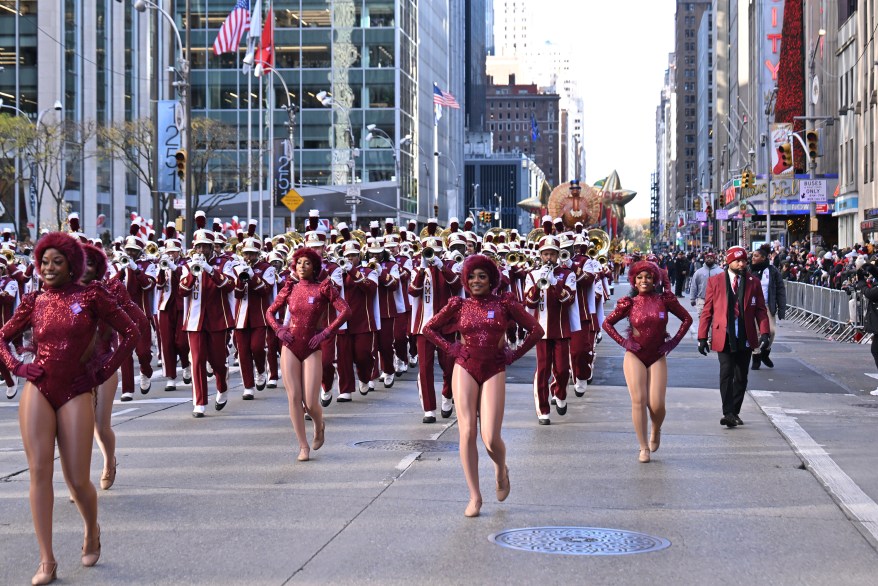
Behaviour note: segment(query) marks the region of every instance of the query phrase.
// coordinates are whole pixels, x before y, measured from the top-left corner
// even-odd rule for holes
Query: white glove
[[[421,258],[421,262],[420,264],[421,268],[427,268],[428,266],[428,260],[427,258],[422,256]]]
[[[247,272],[248,267],[246,265],[242,264],[236,264],[233,268],[234,273],[236,277],[240,277],[241,274]]]
[[[206,260],[202,260],[201,259],[200,264],[201,265],[203,270],[209,275],[213,273],[214,269],[214,267],[209,264]]]
[[[554,273],[554,271],[550,271],[547,276],[547,279],[550,285],[553,286],[557,285],[557,279]]]
[[[253,269],[249,266],[247,266],[246,271],[250,278],[253,278],[255,275]]]
[[[435,256],[434,256],[431,261],[431,265],[432,264],[438,268],[442,268],[444,265],[443,261],[439,258]]]
[[[462,263],[457,263],[452,266],[452,272],[459,275],[462,271]]]

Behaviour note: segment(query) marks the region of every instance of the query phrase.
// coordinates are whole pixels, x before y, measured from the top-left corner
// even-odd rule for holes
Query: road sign
[[[290,189],[287,193],[280,201],[293,213],[305,200],[297,193],[295,189]]]
[[[359,186],[349,186],[347,189],[347,196],[348,198],[352,198],[359,197],[361,194],[361,190]]]
[[[822,179],[803,179],[799,181],[800,188],[799,195],[799,200],[803,202],[827,202],[826,191],[826,181]]]
[[[174,198],[173,203],[173,208],[179,210],[181,210],[185,209],[185,199],[181,198]]]
[[[348,205],[358,205],[360,204],[362,200],[358,197],[346,197],[344,202]]]
[[[815,205],[815,209],[816,213],[819,213],[824,214],[829,212],[829,204],[827,203],[820,203]]]

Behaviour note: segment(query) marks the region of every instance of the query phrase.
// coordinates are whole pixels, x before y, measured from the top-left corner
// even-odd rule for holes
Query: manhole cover
[[[863,404],[855,404],[852,406],[858,407],[876,409],[878,409],[878,403],[865,403]]]
[[[354,447],[377,450],[419,452],[455,452],[459,450],[459,444],[455,442],[432,440],[372,440],[353,443]]]
[[[613,555],[622,555],[651,552],[667,548],[672,544],[666,539],[624,530],[587,527],[532,527],[510,530],[491,535],[489,539],[496,544],[513,549],[538,553],[569,555],[590,555],[594,556]]]

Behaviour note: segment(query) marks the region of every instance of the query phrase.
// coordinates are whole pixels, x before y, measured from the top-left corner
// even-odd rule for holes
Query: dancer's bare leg
[[[481,495],[479,485],[478,462],[478,454],[476,442],[478,431],[479,386],[467,371],[456,363],[452,373],[452,391],[457,417],[460,439],[460,457],[465,477],[470,493],[470,500],[481,502]]]
[[[53,503],[54,497],[52,480],[54,468],[55,442],[57,426],[56,413],[47,400],[30,381],[24,385],[19,405],[19,423],[30,476],[29,496],[33,522],[40,553],[40,562],[54,562],[52,535]]]
[[[95,395],[89,392],[80,395],[68,401],[57,412],[57,439],[62,469],[67,485],[83,519],[86,542],[96,540],[98,536],[97,517],[98,510],[96,490],[90,478],[90,470],[95,420]]]
[[[481,392],[479,419],[482,439],[489,455],[494,463],[495,469],[495,475],[499,483],[505,479],[506,457],[506,448],[501,436],[501,429],[504,416],[505,404],[505,371],[493,376],[483,384]]]
[[[95,409],[95,419],[94,436],[104,458],[103,469],[103,475],[114,465],[116,441],[114,432],[111,425],[112,408],[118,384],[118,373],[114,373],[110,378],[97,388],[97,401]]]
[[[289,348],[283,347],[281,353],[281,373],[289,404],[289,412],[294,431],[299,444],[300,450],[309,450],[305,427],[304,417],[302,375],[303,370],[302,364]]]
[[[652,423],[651,442],[657,450],[657,446],[658,435],[666,415],[666,408],[665,404],[667,385],[667,362],[666,357],[663,357],[649,367],[648,374],[648,391],[649,395],[648,402],[650,416]]]
[[[312,417],[315,429],[315,435],[317,434],[317,430],[321,430],[324,424],[323,411],[320,403],[319,396],[322,380],[323,371],[322,362],[322,351],[317,351],[306,358],[302,365],[302,376],[305,411]]]
[[[641,450],[648,450],[647,435],[647,412],[648,390],[648,371],[641,361],[632,352],[626,352],[623,361],[623,371],[631,399],[632,409],[632,419],[635,431]]]

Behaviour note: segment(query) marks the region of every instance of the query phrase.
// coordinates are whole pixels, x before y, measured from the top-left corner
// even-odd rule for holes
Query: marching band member
[[[351,315],[350,309],[331,279],[318,280],[322,260],[313,248],[305,247],[298,250],[292,258],[298,280],[289,279],[265,313],[268,323],[282,342],[281,367],[284,384],[288,397],[290,417],[300,448],[297,461],[309,461],[311,449],[318,450],[324,444],[325,421],[318,395],[320,389],[323,370],[321,352],[322,345]],[[315,429],[313,443],[309,446],[306,435],[304,417],[306,411],[314,422]],[[282,326],[274,316],[283,306],[288,307],[290,319],[288,326]],[[335,317],[327,326],[326,311],[331,304],[335,309]]]
[[[411,245],[406,241],[401,247],[396,235],[389,235],[388,250],[392,258],[396,260],[400,276],[400,282],[398,290],[398,295],[402,302],[403,311],[398,311],[394,324],[395,369],[398,375],[407,372],[412,358],[409,351],[410,344],[408,333],[411,320],[411,301],[408,291],[412,276],[413,267],[411,257]],[[400,239],[405,230],[400,232]]]
[[[384,388],[391,388],[394,383],[396,369],[394,359],[394,332],[396,315],[405,307],[402,302],[400,290],[400,275],[399,268],[395,261],[384,248],[383,241],[380,237],[374,237],[368,249],[370,264],[374,263],[375,270],[378,274],[378,285],[377,294],[381,324],[377,332],[377,348],[380,359],[380,370],[383,374],[383,380]],[[378,222],[374,221],[371,227],[374,234],[378,234]],[[379,373],[379,361],[375,360],[375,379]]]
[[[360,265],[360,245],[354,240],[345,243],[342,252],[347,264],[343,279],[343,298],[350,307],[352,318],[343,329],[338,330],[337,340],[339,389],[338,402],[350,402],[355,380],[354,368],[356,365],[356,377],[359,381],[359,392],[366,396],[374,387],[372,380],[376,347],[376,332],[381,326],[377,295],[378,283],[378,272]]]
[[[94,566],[100,558],[101,546],[96,491],[89,478],[95,417],[93,389],[109,377],[120,365],[123,357],[133,350],[138,336],[135,325],[101,285],[95,284],[85,286],[78,283],[85,266],[83,249],[75,239],[61,232],[52,232],[39,239],[34,255],[44,283],[44,291],[25,296],[12,318],[0,331],[0,356],[8,369],[29,381],[24,386],[19,406],[19,420],[30,476],[30,501],[36,535],[40,550],[40,564],[31,584],[48,584],[56,579],[57,565],[52,548],[53,475],[56,440],[60,453],[64,476],[85,526],[81,563],[87,567]],[[93,339],[100,321],[107,323],[120,334],[118,346],[109,356],[98,356],[89,342]],[[32,328],[36,356],[33,363],[25,364],[17,360],[9,350],[9,343],[28,328]]]
[[[650,453],[658,450],[660,443],[660,430],[666,414],[665,401],[667,378],[667,355],[678,345],[693,322],[692,317],[681,305],[672,291],[656,292],[656,285],[662,278],[659,267],[648,261],[641,261],[632,266],[628,276],[632,291],[631,296],[621,298],[603,326],[604,330],[626,350],[623,365],[625,377],[632,403],[632,419],[640,448],[638,459],[643,463],[650,462]],[[672,313],[682,321],[676,334],[671,338],[666,331],[668,316]],[[616,330],[614,324],[627,317],[630,325],[630,332],[626,338]],[[647,444],[647,410],[652,421],[652,431]]]
[[[569,343],[572,332],[580,330],[579,316],[574,305],[576,298],[576,279],[574,273],[569,269],[558,266],[559,245],[554,236],[543,236],[539,243],[539,252],[543,266],[535,269],[529,273],[526,284],[526,303],[545,331],[543,337],[537,344],[537,368],[534,383],[534,393],[539,425],[550,425],[549,380],[552,375],[551,394],[555,399],[557,415],[566,415],[566,389],[570,375]]]
[[[268,375],[269,379],[267,384],[267,388],[277,388],[280,348],[280,344],[273,329],[269,328],[266,331],[266,336]],[[284,255],[276,250],[273,250],[268,256],[268,261],[275,270],[276,279],[271,298],[272,303],[277,294],[282,289],[286,282],[289,272],[288,270],[284,269],[285,259]],[[283,320],[285,309],[280,307],[279,312],[279,319]]]
[[[423,239],[420,259],[409,289],[413,301],[412,314],[411,335],[416,338],[419,368],[418,385],[419,395],[424,412],[423,423],[435,423],[436,397],[433,377],[434,359],[436,352],[436,345],[423,335],[423,329],[429,320],[442,309],[457,292],[448,283],[448,279],[453,279],[452,285],[460,285],[459,274],[451,273],[440,258],[441,250],[441,238],[428,236]],[[451,416],[453,406],[450,379],[454,358],[439,350],[439,362],[443,372],[443,381],[448,373],[449,383],[447,387],[443,382],[441,415],[446,418]],[[453,342],[455,335],[452,325],[447,325],[439,331],[449,342]],[[431,219],[435,234],[436,221]]]
[[[176,231],[172,222],[167,225],[164,252],[159,264],[159,271],[156,282],[158,305],[158,319],[160,351],[164,373],[167,378],[165,391],[176,391],[177,365],[178,358],[183,371],[182,376],[184,384],[191,384],[191,367],[189,359],[189,351],[188,338],[183,328],[183,298],[178,290],[185,260],[181,258],[182,244],[176,237]]]
[[[150,260],[142,257],[145,243],[139,235],[140,225],[135,221],[130,228],[130,234],[124,241],[124,256],[118,272],[115,277],[124,283],[132,300],[150,320],[152,316],[152,299],[150,295],[155,286],[158,270],[157,265]],[[142,393],[146,395],[150,391],[152,374],[151,329],[141,333],[142,338],[137,349],[140,374],[139,386]],[[122,401],[131,401],[133,397],[134,381],[133,356],[128,355],[122,363]]]
[[[571,260],[574,273],[576,277],[577,299],[577,308],[570,311],[578,311],[580,320],[581,329],[571,334],[570,355],[571,363],[574,380],[574,392],[577,397],[584,396],[587,386],[592,379],[593,373],[595,338],[598,328],[595,311],[595,303],[594,284],[597,277],[596,270],[592,263],[600,265],[592,260],[587,254],[588,245],[586,240],[581,234],[577,234],[574,239],[575,253]]]
[[[275,269],[267,262],[260,260],[261,248],[259,239],[251,237],[244,240],[242,250],[244,262],[233,267],[237,277],[234,292],[237,301],[235,311],[235,337],[244,389],[242,399],[251,401],[254,397],[254,387],[260,391],[264,389],[266,384],[266,310],[270,304],[270,295],[275,284]],[[254,378],[254,362],[256,371]]]
[[[423,335],[455,360],[452,388],[460,427],[460,456],[471,498],[464,514],[468,517],[478,517],[482,503],[478,473],[477,428],[480,421],[483,442],[495,466],[497,500],[502,502],[508,497],[510,487],[505,445],[501,437],[501,429],[505,405],[505,369],[532,348],[543,334],[542,327],[511,294],[494,294],[499,284],[499,271],[494,262],[484,255],[473,255],[465,261],[462,272],[469,298],[454,297],[423,327]],[[513,351],[503,340],[510,320],[519,323],[529,332],[519,348]],[[441,331],[450,327],[460,333],[461,341],[452,343]]]
[[[8,265],[7,260],[0,255],[0,327],[6,323],[12,316],[19,303],[19,288],[18,281],[9,274]],[[18,389],[17,381],[6,367],[0,362],[0,374],[7,386],[6,395],[7,399],[12,399],[16,396]]]
[[[226,357],[226,333],[235,325],[227,294],[234,291],[234,277],[228,275],[215,262],[213,245],[214,239],[213,233],[206,230],[197,230],[194,235],[193,245],[197,254],[184,267],[179,288],[180,293],[184,300],[184,315],[183,328],[187,332],[192,360],[193,400],[193,417],[203,418],[207,401],[207,362],[211,363],[215,377],[217,392],[215,399],[215,409],[220,412],[227,403],[226,393],[228,388]]]

